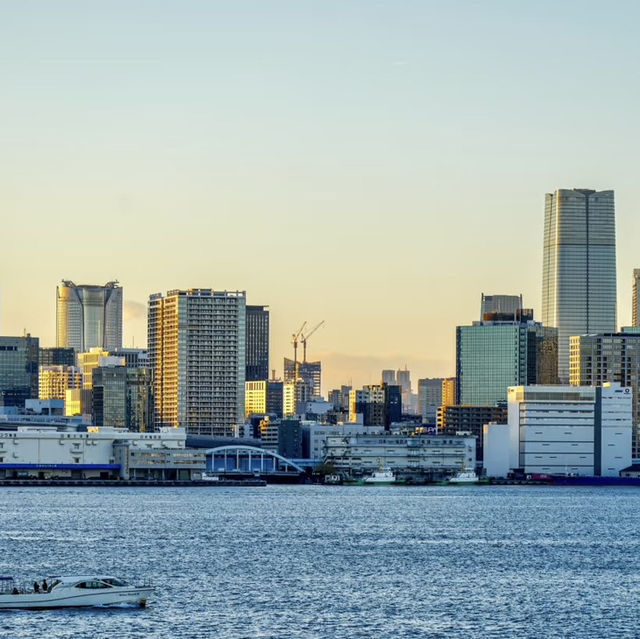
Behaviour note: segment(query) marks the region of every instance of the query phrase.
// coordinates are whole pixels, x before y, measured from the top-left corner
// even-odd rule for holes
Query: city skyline
[[[8,237],[29,237],[30,259],[20,241],[10,242],[0,257],[0,334],[20,336],[25,328],[45,346],[55,345],[55,285],[65,277],[97,283],[119,278],[125,293],[125,346],[145,346],[147,296],[160,291],[196,287],[247,291],[247,303],[270,305],[272,368],[291,355],[290,336],[304,322],[326,322],[310,344],[310,359],[323,361],[323,391],[352,380],[355,385],[378,383],[380,370],[408,365],[414,379],[454,375],[455,327],[476,318],[480,294],[521,295],[540,319],[544,194],[562,188],[612,189],[616,192],[618,325],[631,324],[631,273],[635,267],[634,239],[640,234],[635,178],[640,138],[632,123],[640,89],[632,80],[639,46],[632,25],[640,10],[630,2],[617,5],[625,16],[593,3],[580,3],[580,12],[551,2],[508,10],[498,1],[475,6],[403,3],[386,6],[360,2],[311,8],[280,1],[245,13],[187,1],[175,12],[171,2],[159,2],[152,22],[140,5],[114,2],[107,8],[38,2],[6,10],[3,66],[8,86],[1,110],[10,126],[3,141],[0,195]],[[305,257],[295,269],[291,258],[297,251]],[[583,87],[598,86],[585,101]]]

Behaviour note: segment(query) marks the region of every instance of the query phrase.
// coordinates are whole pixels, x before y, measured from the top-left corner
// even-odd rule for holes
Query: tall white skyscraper
[[[57,318],[56,343],[57,347],[72,347],[78,352],[86,352],[95,347],[111,350],[122,347],[122,324],[123,290],[116,280],[102,286],[94,285],[76,285],[73,281],[64,280],[57,288],[56,310]]]
[[[211,436],[233,436],[234,425],[244,423],[246,300],[245,292],[220,292],[209,289],[170,290],[166,296],[155,294],[149,298],[148,329],[148,347],[150,364],[153,371],[154,426],[186,427],[189,433]]]
[[[610,190],[598,192],[586,189],[560,190],[546,195],[543,260],[542,325],[558,328],[558,376],[561,383],[569,383],[569,336],[591,333],[616,332],[616,250],[614,192]]]

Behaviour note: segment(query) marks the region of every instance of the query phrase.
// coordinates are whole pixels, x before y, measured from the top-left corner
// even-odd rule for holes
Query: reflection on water
[[[640,489],[617,487],[357,487],[274,486],[247,489],[199,488],[0,488],[0,573],[32,578],[55,574],[105,572],[134,579],[150,579],[158,589],[148,608],[100,608],[83,610],[0,612],[0,637],[179,637],[344,638],[411,637],[637,637],[639,592],[636,566],[640,541]]]

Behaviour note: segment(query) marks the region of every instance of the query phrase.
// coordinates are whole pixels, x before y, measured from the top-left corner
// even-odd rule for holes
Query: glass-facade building
[[[61,347],[72,347],[78,352],[85,352],[95,347],[111,350],[122,347],[122,319],[123,297],[122,290],[117,281],[109,282],[103,286],[85,285],[77,285],[71,281],[64,280],[57,288],[57,298],[56,309],[57,313],[56,346]]]
[[[542,324],[558,328],[558,372],[560,383],[569,382],[569,340],[571,336],[616,331],[616,252],[614,192],[610,190],[598,192],[586,189],[560,190],[546,194],[544,230],[542,303]]]
[[[632,303],[632,327],[640,327],[640,298],[639,294],[640,280],[640,269],[634,269],[633,272]]]
[[[39,347],[39,339],[29,335],[22,337],[0,337],[0,406],[24,407],[25,399],[38,399]]]
[[[570,342],[570,383],[574,386],[601,386],[607,382],[619,383],[623,387],[631,388],[632,396],[632,414],[633,426],[632,455],[635,459],[640,456],[640,332],[625,332],[572,336]]]
[[[508,386],[542,383],[549,384],[557,383],[557,332],[555,328],[546,327],[530,319],[519,318],[512,321],[487,321],[475,322],[470,326],[459,326],[456,330],[456,404],[483,406],[507,401]]]
[[[269,312],[268,307],[262,306],[246,305],[246,381],[254,381],[267,380],[269,376]]]

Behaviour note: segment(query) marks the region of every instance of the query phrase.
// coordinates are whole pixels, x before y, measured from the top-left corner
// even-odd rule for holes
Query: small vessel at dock
[[[451,477],[447,481],[447,483],[452,484],[456,484],[460,485],[465,484],[477,484],[480,480],[475,471],[464,471],[464,470]]]
[[[46,609],[76,607],[111,606],[124,604],[145,606],[149,596],[153,594],[154,588],[149,585],[132,585],[121,579],[111,576],[83,575],[85,576],[60,576],[50,577],[50,586],[45,579],[41,587],[37,581],[32,589],[20,588],[13,577],[0,577],[0,609]]]
[[[383,467],[380,459],[378,459],[378,470],[373,472],[372,474],[365,478],[363,483],[366,485],[386,485],[396,483],[396,477],[392,470],[388,467]]]

